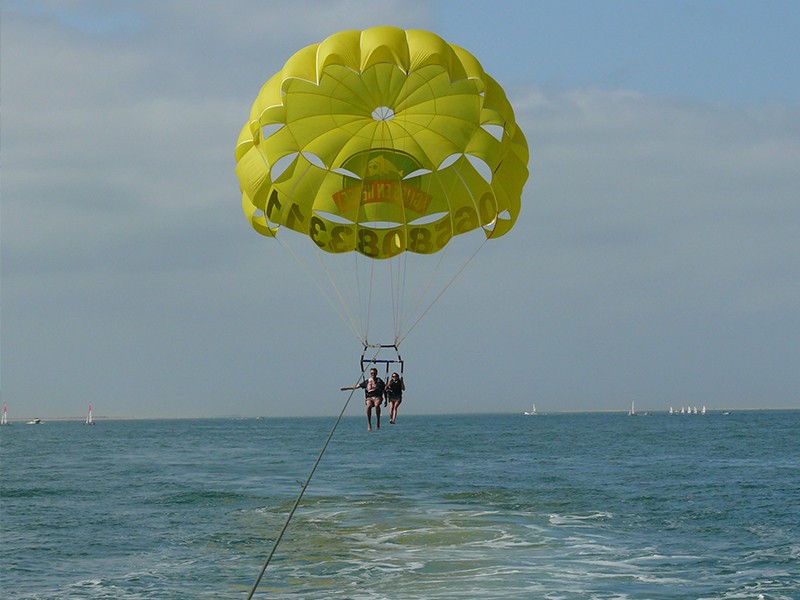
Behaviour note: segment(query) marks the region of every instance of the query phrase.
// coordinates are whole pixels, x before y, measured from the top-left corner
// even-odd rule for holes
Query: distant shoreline
[[[225,415],[215,416],[162,416],[144,417],[122,416],[93,416],[93,421],[142,421],[165,420],[265,420],[311,418],[326,418],[332,415],[261,416]],[[712,414],[772,411],[798,411],[800,407],[770,407],[766,408],[717,408],[707,409],[706,415],[696,414],[689,414],[689,416],[706,416]],[[58,416],[56,417],[25,417],[9,419],[8,424],[28,424],[36,419],[40,419],[41,423],[52,422],[86,422],[86,416]],[[511,415],[524,414],[522,410],[510,412],[445,413],[407,413],[409,417],[461,416],[498,415]],[[546,410],[538,411],[538,415],[591,414],[627,414],[628,410]],[[647,409],[637,411],[639,416],[653,416],[657,415],[678,416],[687,416],[679,413],[670,414],[667,410],[661,409],[657,410]]]
[[[61,422],[68,421],[73,421],[86,422],[86,416],[77,417],[79,416],[61,416],[57,417],[25,417],[9,419],[8,424],[27,424],[36,419],[40,419],[42,423],[50,421],[50,422],[57,421]],[[128,417],[124,416],[118,417],[113,417],[93,416],[92,421],[111,420],[136,420],[139,418],[133,417]],[[140,419],[142,420],[148,420],[161,419],[161,417],[156,417],[152,419]],[[184,417],[176,417],[180,419]]]

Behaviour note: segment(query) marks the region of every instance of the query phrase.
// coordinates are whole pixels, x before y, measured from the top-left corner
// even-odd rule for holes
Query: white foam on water
[[[550,525],[563,525],[580,526],[593,527],[594,525],[590,523],[586,524],[586,522],[591,522],[599,520],[604,520],[613,519],[613,514],[606,512],[597,512],[586,515],[565,515],[551,514],[549,518]]]

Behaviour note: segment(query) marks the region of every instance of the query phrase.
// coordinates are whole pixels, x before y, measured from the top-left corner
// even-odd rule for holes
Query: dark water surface
[[[621,414],[402,416],[396,425],[368,434],[362,417],[343,420],[258,590],[256,598],[457,599],[800,599],[800,411],[744,411],[731,414],[626,416]],[[261,420],[102,421],[92,428],[77,422],[47,422],[38,426],[18,424],[0,429],[1,488],[0,589],[4,599],[152,599],[245,598],[333,424],[333,418]]]

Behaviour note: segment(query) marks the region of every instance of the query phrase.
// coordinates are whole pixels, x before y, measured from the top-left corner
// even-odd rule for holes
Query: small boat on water
[[[43,422],[40,418],[36,418],[32,420],[27,422],[27,424],[32,425],[40,424]]]
[[[87,418],[85,422],[86,425],[93,425],[96,423],[93,421],[92,412],[92,405],[93,404],[89,403],[88,410],[88,414]]]
[[[7,417],[7,407],[5,403],[4,402],[4,407],[3,411],[2,416],[0,419],[0,425],[9,425]]]
[[[524,414],[530,416],[537,415],[537,412],[535,402],[534,404],[533,402],[531,411],[525,411]]]
[[[635,410],[635,404],[633,400],[631,403],[631,406],[628,415],[631,416],[637,416],[637,414]]]

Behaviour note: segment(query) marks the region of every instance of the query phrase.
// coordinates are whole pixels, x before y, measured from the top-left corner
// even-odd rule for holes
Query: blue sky
[[[405,341],[407,413],[522,412],[535,400],[538,410],[626,410],[632,399],[641,411],[691,405],[725,408],[800,407],[800,202],[800,85],[795,59],[800,53],[800,4],[793,2],[500,2],[331,2],[4,2],[0,24],[0,100],[2,104],[2,323],[0,390],[12,418],[82,415],[91,400],[100,416],[334,415],[345,398],[337,389],[354,381],[361,346],[289,258],[251,230],[241,212],[233,155],[236,138],[258,89],[296,50],[338,31],[382,24],[430,30],[473,53],[508,93],[531,149],[531,162],[520,219],[512,233],[486,246]]]
[[[623,1],[601,2],[587,0],[574,2],[499,2],[496,10],[483,11],[486,4],[478,1],[434,3],[437,17],[443,24],[439,33],[452,42],[467,47],[471,40],[479,39],[482,64],[508,85],[535,85],[547,89],[598,87],[602,89],[631,89],[647,94],[712,102],[739,103],[797,101],[800,82],[792,49],[796,44],[800,6],[794,2],[661,2]]]

